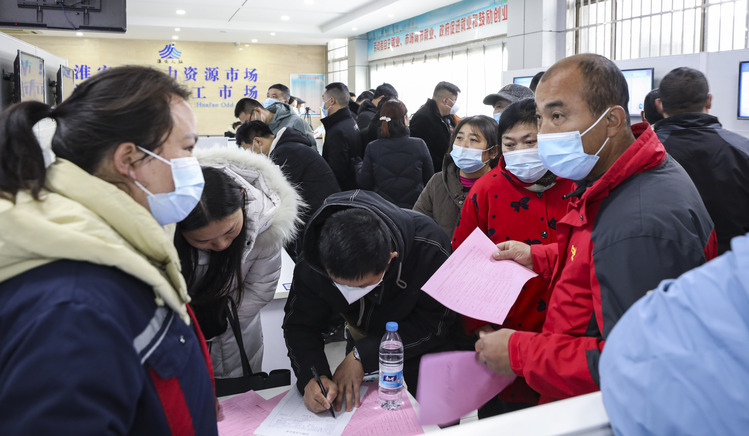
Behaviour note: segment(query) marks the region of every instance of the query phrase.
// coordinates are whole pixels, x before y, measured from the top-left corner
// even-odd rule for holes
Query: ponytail
[[[44,185],[46,173],[42,149],[33,131],[33,125],[50,115],[50,106],[40,102],[31,101],[16,104],[4,111],[0,117],[0,197],[12,201],[19,190],[29,190],[33,198],[38,200],[40,191]]]

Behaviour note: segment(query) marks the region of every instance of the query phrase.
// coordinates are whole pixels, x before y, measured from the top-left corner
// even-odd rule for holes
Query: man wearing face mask
[[[268,88],[266,96],[267,98],[263,105],[265,108],[277,102],[286,103],[288,104],[291,96],[290,93],[290,89],[285,85],[279,83],[272,85]]]
[[[629,126],[627,85],[622,73],[613,62],[599,55],[583,54],[560,60],[546,72],[538,85],[536,99],[539,124],[538,151],[543,164],[558,176],[577,181],[577,189],[571,193],[568,211],[557,223],[557,244],[531,246],[515,240],[498,244],[499,252],[494,254],[494,259],[510,259],[537,272],[550,285],[551,297],[542,333],[503,329],[482,335],[476,344],[477,360],[498,373],[524,377],[529,386],[541,394],[541,403],[599,390],[598,362],[607,337],[622,314],[638,299],[664,279],[675,277],[715,256],[717,247],[712,222],[696,189],[684,170],[670,157],[646,123]]]
[[[277,134],[280,129],[284,127],[289,127],[293,128],[305,136],[308,144],[312,147],[316,147],[316,142],[310,125],[306,122],[298,115],[293,112],[288,104],[280,102],[276,102],[271,104],[266,107],[256,100],[249,98],[242,98],[236,104],[234,108],[235,117],[244,123],[250,121],[261,121],[269,126],[273,133]]]
[[[483,100],[483,104],[492,106],[494,119],[498,122],[503,111],[511,104],[522,99],[533,98],[534,94],[532,90],[524,86],[517,84],[508,84],[503,87],[496,93],[487,95]]]
[[[498,166],[476,182],[469,192],[453,237],[452,246],[456,250],[477,227],[495,243],[511,240],[519,240],[531,245],[556,243],[557,223],[565,214],[569,200],[563,197],[574,189],[574,182],[556,176],[545,167],[539,156],[536,141],[537,136],[536,107],[534,99],[524,99],[511,104],[503,112],[498,125],[498,135],[502,152]],[[544,280],[538,277],[528,281],[501,326],[507,328],[524,331],[540,332],[544,322],[551,292]],[[479,409],[480,418],[538,403],[538,394],[529,389],[523,378],[519,378],[499,395],[501,401],[494,401]],[[482,332],[487,333],[497,329],[484,321],[462,316],[463,325],[467,333],[478,337]]]
[[[345,84],[338,82],[328,84],[323,94],[322,117],[321,121],[325,128],[325,137],[323,145],[322,155],[334,173],[340,187],[344,190],[357,189],[356,178],[352,162],[352,158],[361,156],[361,139],[358,127],[348,107],[349,97],[349,91]]]
[[[309,221],[305,231],[303,260],[296,264],[293,282],[285,309],[283,328],[290,359],[297,378],[297,387],[303,395],[306,406],[313,412],[322,412],[334,405],[339,411],[344,397],[347,411],[360,405],[359,386],[365,373],[377,371],[379,343],[388,321],[397,321],[404,346],[404,377],[410,392],[415,394],[420,357],[425,353],[455,349],[463,336],[459,330],[456,314],[420,290],[422,286],[449,256],[450,248],[446,235],[430,218],[419,213],[397,207],[370,191],[356,190],[330,195]],[[329,317],[338,312],[346,319],[349,352],[333,374],[326,358],[321,332],[325,330]],[[310,370],[315,365],[328,396],[323,395]]]
[[[434,172],[441,171],[443,158],[450,144],[450,137],[456,124],[455,120],[451,115],[456,113],[458,109],[457,101],[460,90],[455,84],[444,81],[438,83],[434,90],[432,98],[428,99],[424,105],[415,112],[410,122],[410,136],[420,138],[426,143],[432,158]]]

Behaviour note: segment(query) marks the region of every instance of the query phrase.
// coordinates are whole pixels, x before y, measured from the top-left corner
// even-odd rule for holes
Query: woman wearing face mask
[[[496,244],[509,239],[524,241],[529,244],[548,244],[556,242],[556,221],[565,215],[569,200],[563,197],[574,189],[574,183],[570,180],[558,178],[544,166],[538,154],[537,141],[536,107],[534,99],[525,99],[511,104],[503,111],[497,129],[502,151],[498,166],[476,182],[468,194],[466,207],[462,209],[459,223],[455,230],[452,245],[455,251],[477,227]],[[549,298],[547,286],[543,279],[537,277],[527,282],[501,326],[523,331],[540,331],[546,316],[546,309]],[[539,397],[520,378],[501,393],[500,398],[512,404],[502,404],[495,400],[479,410],[479,417],[483,418],[500,412],[513,410],[537,403]],[[490,332],[496,328],[480,320],[462,317],[466,333],[478,336],[481,331]]]
[[[283,245],[295,236],[300,198],[278,167],[264,156],[244,150],[214,148],[196,151],[196,156],[203,166],[205,188],[199,203],[187,217],[176,226],[175,243],[182,262],[182,268],[192,300],[191,304],[208,343],[216,379],[217,395],[222,396],[220,380],[243,376],[243,364],[237,337],[241,340],[252,373],[261,371],[263,343],[259,312],[273,297],[280,274]],[[230,319],[237,319],[239,331],[234,332]]]
[[[433,174],[431,158],[425,142],[421,139],[409,137],[409,130],[407,126],[407,108],[400,100],[392,99],[382,105],[380,113],[381,126],[380,131],[380,138],[367,145],[363,161],[357,172],[357,183],[360,188],[374,191],[384,198],[397,206],[410,209]]]
[[[477,180],[496,166],[499,153],[496,132],[496,123],[492,118],[481,115],[462,119],[453,131],[449,147],[443,161],[442,171],[434,174],[414,205],[414,209],[433,218],[451,239],[452,237],[467,193]]]
[[[199,200],[204,182],[197,162],[191,155],[197,136],[197,120],[187,100],[189,93],[162,71],[132,66],[108,69],[79,84],[71,96],[55,108],[33,101],[10,106],[0,117],[0,315],[3,327],[0,331],[0,383],[1,427],[4,434],[217,434],[215,401],[205,342],[186,303],[190,301],[180,270],[178,255],[163,227],[183,219]],[[36,129],[51,132],[51,150],[57,156],[47,168],[34,125],[43,120]]]

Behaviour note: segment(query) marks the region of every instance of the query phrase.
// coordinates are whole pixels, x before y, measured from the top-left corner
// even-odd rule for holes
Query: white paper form
[[[425,292],[447,307],[463,315],[477,319],[498,324],[502,324],[526,282],[537,274],[513,261],[507,260],[497,261],[492,258],[492,253],[497,251],[496,245],[477,228],[469,236],[422,287]]]
[[[329,411],[316,414],[308,410],[304,403],[302,395],[293,387],[256,430],[255,435],[272,436],[324,436],[341,435],[357,409],[347,413],[343,407],[341,411],[336,413],[336,418],[331,417]],[[364,397],[367,387],[360,386],[360,398]]]

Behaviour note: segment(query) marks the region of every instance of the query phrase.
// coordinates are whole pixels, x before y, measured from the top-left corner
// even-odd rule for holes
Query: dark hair
[[[661,81],[659,88],[659,93],[664,111],[669,115],[693,112],[702,112],[707,102],[709,90],[708,83],[703,73],[695,69],[684,67],[680,67],[669,72]]]
[[[370,91],[364,91],[358,96],[356,101],[359,102],[365,100],[369,100],[370,102],[373,98],[373,93]]]
[[[274,136],[270,128],[266,124],[258,120],[247,122],[237,129],[235,138],[238,145],[242,143],[251,143],[255,137],[259,137],[264,138]]]
[[[334,97],[338,105],[342,107],[346,107],[350,99],[349,96],[349,91],[346,85],[340,82],[335,82],[328,84],[325,88],[328,97]]]
[[[297,97],[293,96],[290,96],[288,100],[288,104],[290,105],[294,105],[297,101]]]
[[[516,126],[522,124],[530,124],[536,126],[537,124],[535,99],[531,98],[524,99],[514,102],[505,108],[500,117],[497,128],[497,139],[501,142],[504,133]]]
[[[499,161],[499,157],[501,154],[501,147],[498,140],[497,133],[497,123],[493,118],[483,115],[465,117],[458,123],[450,137],[450,147],[454,144],[457,136],[463,126],[468,125],[478,130],[482,136],[487,140],[487,149],[494,146],[499,150],[496,156],[490,160],[489,165],[492,168],[496,167]],[[445,156],[450,156],[448,152]]]
[[[405,118],[407,111],[405,104],[396,98],[392,98],[383,103],[379,112],[380,118],[385,117],[389,118],[391,121],[383,120],[380,121],[380,137],[397,137],[406,136],[409,134],[409,130],[406,125]]]
[[[251,98],[242,98],[235,104],[234,114],[236,118],[239,118],[240,113],[250,113],[256,108],[263,108],[262,104],[256,100]]]
[[[349,280],[357,280],[365,275],[382,273],[386,268],[390,259],[391,246],[390,233],[385,224],[374,212],[360,208],[352,208],[335,212],[327,218],[321,229],[318,244],[318,250],[322,266],[334,277]]]
[[[529,89],[531,89],[531,91],[535,93],[536,88],[544,73],[544,70],[540,72],[536,73],[533,77],[529,85]]]
[[[627,83],[619,68],[608,58],[595,54],[586,53],[572,56],[562,60],[552,66],[542,77],[540,83],[545,82],[561,68],[565,68],[572,64],[576,65],[581,73],[584,86],[582,90],[582,96],[588,107],[591,114],[597,119],[606,109],[617,104],[623,108],[629,124],[629,112],[628,108],[629,96]]]
[[[177,224],[174,240],[182,265],[182,272],[184,276],[194,304],[206,304],[229,295],[239,304],[242,297],[242,288],[241,265],[246,236],[246,226],[245,197],[242,188],[220,169],[209,167],[201,167],[205,183],[199,203],[185,219]],[[196,230],[206,226],[213,222],[223,219],[235,213],[238,209],[242,210],[243,219],[240,233],[225,250],[218,252],[210,252],[208,266],[204,275],[199,280],[196,274],[199,250],[189,244],[183,236],[183,232]]]
[[[350,98],[352,97],[356,97],[356,94],[352,92],[349,92],[349,96]]]
[[[398,98],[398,94],[394,87],[388,83],[384,83],[376,87],[373,95],[373,99],[383,96]]]
[[[664,116],[658,112],[657,107],[655,101],[659,96],[659,89],[655,88],[648,93],[645,97],[643,103],[643,107],[644,121],[648,122],[649,124],[653,124],[659,121],[664,119]]]
[[[459,88],[455,85],[449,82],[441,81],[436,86],[433,92],[433,98],[439,97],[440,94],[447,94],[456,95],[461,92]]]
[[[238,129],[236,128],[242,125],[242,122],[240,121],[234,121],[236,122],[232,123],[232,128],[234,129]]]
[[[279,83],[271,85],[268,89],[268,90],[272,89],[276,89],[282,92],[283,95],[285,100],[288,100],[290,96],[290,89],[285,85]]]
[[[154,150],[161,146],[170,134],[173,126],[170,106],[174,97],[188,100],[189,92],[166,74],[156,69],[136,66],[127,66],[108,69],[93,76],[77,86],[71,96],[54,108],[40,102],[26,102],[13,105],[3,112],[0,119],[0,196],[12,200],[19,190],[28,189],[36,200],[45,182],[46,174],[41,147],[31,128],[39,121],[47,117],[56,119],[57,127],[52,140],[52,150],[56,156],[70,161],[90,174],[96,171],[106,156],[110,155],[116,147],[125,142],[131,142],[149,150]]]

